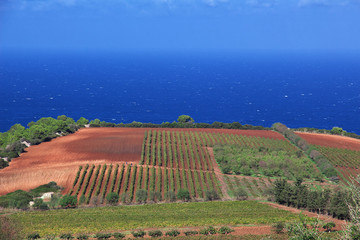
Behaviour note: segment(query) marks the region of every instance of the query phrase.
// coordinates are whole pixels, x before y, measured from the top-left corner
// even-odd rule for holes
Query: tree
[[[136,201],[139,203],[145,203],[147,199],[147,191],[143,189],[139,189],[136,193]]]
[[[349,185],[349,192],[350,196],[348,200],[347,201],[347,205],[349,213],[350,222],[347,224],[346,229],[344,233],[343,239],[349,239],[359,240],[360,238],[360,187],[359,182],[360,184],[360,175],[358,175],[356,179],[353,179]]]
[[[116,205],[118,203],[119,199],[119,195],[117,193],[113,192],[112,192],[108,194],[107,193],[106,199],[108,203],[112,205]]]
[[[60,200],[60,202],[59,203],[62,208],[75,208],[77,205],[77,200],[76,196],[66,195],[64,195]]]
[[[81,117],[76,123],[77,125],[82,126],[89,124],[89,120],[83,117]]]
[[[333,127],[330,131],[331,133],[337,135],[341,135],[345,132],[342,128],[338,127]]]
[[[180,189],[177,194],[177,198],[180,199],[184,201],[188,201],[190,199],[190,195],[188,190],[186,189]]]
[[[194,119],[188,115],[182,115],[178,117],[177,121],[180,123],[194,123]]]
[[[34,206],[33,204],[34,209],[43,210],[48,210],[49,208],[47,204],[42,200],[44,199],[38,198],[34,200]]]

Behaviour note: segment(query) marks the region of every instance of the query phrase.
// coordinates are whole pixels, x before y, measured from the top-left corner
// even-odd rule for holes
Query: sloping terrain
[[[119,128],[91,128],[89,129],[82,129],[75,133],[67,136],[54,139],[49,142],[45,142],[38,145],[29,147],[20,157],[12,160],[9,167],[0,170],[0,196],[18,189],[27,190],[49,182],[54,181],[68,190],[74,180],[78,166],[87,163],[113,163],[130,162],[135,163],[140,161],[142,141],[145,129]]]

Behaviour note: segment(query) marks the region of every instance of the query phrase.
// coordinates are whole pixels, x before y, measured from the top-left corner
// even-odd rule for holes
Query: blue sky
[[[260,50],[360,50],[360,0],[1,0],[0,7],[0,50],[105,50],[171,50]]]

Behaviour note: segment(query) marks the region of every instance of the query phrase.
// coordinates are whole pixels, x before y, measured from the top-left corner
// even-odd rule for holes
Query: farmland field
[[[360,151],[360,139],[356,139],[348,137],[336,135],[322,134],[314,133],[296,132],[297,135],[304,139],[310,144],[324,146],[336,148],[342,148],[347,149],[356,150]]]
[[[29,190],[43,184],[53,181],[57,182],[61,186],[65,187],[66,193],[72,185],[79,165],[89,163],[94,164],[98,163],[127,162],[140,162],[141,150],[144,133],[144,129],[120,128],[91,128],[89,129],[81,129],[76,133],[63,137],[56,138],[49,142],[45,142],[28,148],[19,158],[13,159],[8,167],[0,171],[0,196],[18,189]]]
[[[335,135],[308,133],[297,132],[296,134],[305,139],[307,142],[311,144],[325,156],[337,170],[339,174],[340,181],[347,184],[360,173],[360,140],[348,137]]]
[[[277,221],[292,221],[298,219],[297,215],[283,210],[276,209],[266,205],[252,201],[233,201],[228,202],[210,202],[188,203],[176,203],[149,205],[108,207],[81,209],[59,210],[24,212],[11,215],[12,218],[20,222],[23,227],[25,233],[30,233],[36,230],[42,235],[49,234],[59,234],[64,232],[81,233],[92,233],[102,231],[112,231],[127,230],[141,228],[183,227],[198,226],[207,226],[255,224],[270,224]]]

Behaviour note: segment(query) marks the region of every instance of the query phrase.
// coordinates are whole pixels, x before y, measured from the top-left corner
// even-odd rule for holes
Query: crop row
[[[229,196],[234,197],[235,197],[237,191],[240,189],[244,190],[250,199],[265,197],[267,189],[271,188],[271,180],[270,180],[266,178],[256,178],[244,177],[232,176],[224,175],[225,183],[227,184],[228,188],[228,192]]]
[[[286,140],[278,140],[261,137],[251,137],[243,135],[234,134],[182,131],[149,130],[145,134],[143,144],[142,154],[140,164],[143,165],[163,166],[173,168],[187,169],[208,170],[212,171],[213,169],[209,154],[205,147],[212,147],[216,145],[237,145],[249,148],[264,148],[288,151],[295,152],[297,149]]]
[[[206,171],[190,170],[175,168],[168,168],[149,166],[141,166],[125,164],[120,165],[116,164],[116,166],[103,164],[95,166],[81,168],[77,174],[83,180],[76,183],[68,194],[76,195],[79,199],[83,196],[85,204],[102,204],[107,194],[111,192],[116,192],[121,196],[120,201],[125,203],[136,202],[136,194],[141,188],[147,192],[147,199],[153,201],[170,200],[171,194],[176,195],[180,189],[188,189],[191,198],[205,198],[207,190],[215,192],[221,197],[222,193],[217,179],[214,172]]]
[[[360,168],[360,151],[353,150],[347,149],[334,148],[330,147],[320,146],[317,145],[316,147],[322,154],[326,156],[329,161],[335,166],[340,166],[356,168]]]

